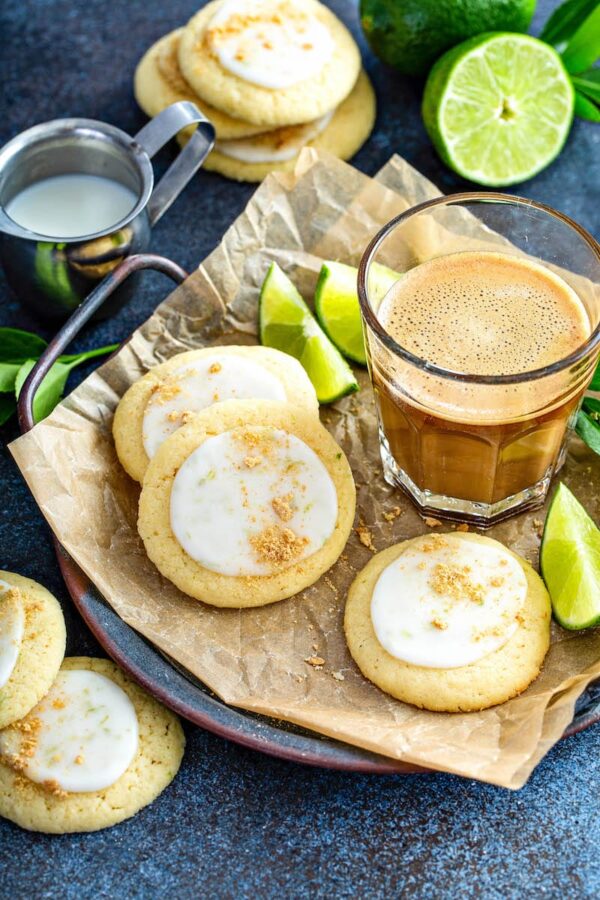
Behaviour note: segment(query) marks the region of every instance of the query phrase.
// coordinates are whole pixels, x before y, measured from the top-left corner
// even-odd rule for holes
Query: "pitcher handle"
[[[187,272],[170,259],[152,254],[140,254],[128,257],[121,264],[102,280],[73,313],[50,342],[29,374],[20,392],[17,405],[18,416],[21,432],[25,433],[34,427],[34,402],[36,393],[44,378],[52,366],[70,343],[94,314],[109,298],[119,285],[135,272],[145,269],[152,269],[163,273],[172,279],[176,284],[180,284],[188,277]]]
[[[198,126],[191,138],[155,187],[148,203],[148,212],[151,226],[155,224],[168,209],[202,164],[214,145],[215,137],[215,130],[213,125],[191,101],[180,101],[169,106],[148,122],[134,138],[151,158],[167,143],[183,129],[194,124]]]

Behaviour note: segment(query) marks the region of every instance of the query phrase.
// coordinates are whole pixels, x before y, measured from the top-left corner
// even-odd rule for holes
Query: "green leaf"
[[[13,392],[14,390],[16,377],[20,367],[21,363],[10,363],[0,362],[0,393]]]
[[[33,333],[19,329],[3,327],[0,330],[0,362],[6,362],[21,363],[29,359],[40,356],[47,346],[47,342],[37,335]]]
[[[37,390],[34,402],[34,419],[36,423],[40,421],[50,414],[62,398],[67,379],[72,369],[92,358],[112,352],[120,345],[114,344],[73,355],[61,357],[51,368]],[[14,385],[17,399],[25,381],[38,360],[29,359],[18,368]]]
[[[600,69],[590,69],[580,75],[573,76],[571,80],[576,90],[595,102],[600,104]]]
[[[590,384],[588,387],[588,390],[593,391],[600,391],[600,362],[596,368]]]
[[[600,454],[600,424],[596,423],[585,411],[580,410],[577,418],[575,430],[581,439],[596,453]]]
[[[596,4],[595,10],[588,15],[571,38],[566,47],[561,53],[562,60],[568,72],[572,74],[581,73],[593,65],[600,56],[600,4]]]
[[[578,91],[575,91],[575,98],[574,114],[580,118],[594,122],[600,122],[600,111],[595,103]],[[600,378],[593,390],[600,390]]]
[[[16,404],[14,395],[10,394],[0,394],[0,426],[4,425],[12,416],[16,410]]]
[[[34,419],[36,423],[47,417],[61,400],[67,379],[73,365],[57,362],[51,368],[45,377],[37,391],[34,402]],[[28,360],[20,367],[15,384],[15,391],[17,400],[21,392],[24,382],[36,363],[36,360]]]
[[[75,354],[59,356],[59,361],[72,363],[75,365],[79,365],[89,360],[99,356],[109,354],[115,351],[121,345],[117,343]]]
[[[560,52],[565,48],[568,42],[584,19],[596,8],[599,0],[567,0],[552,13],[538,38],[552,45]]]
[[[592,414],[591,417],[597,420],[597,419],[600,414],[600,399],[594,397],[586,396],[583,402],[583,409],[587,412]]]

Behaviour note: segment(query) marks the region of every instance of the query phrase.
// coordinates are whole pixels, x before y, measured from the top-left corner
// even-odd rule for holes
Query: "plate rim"
[[[201,690],[147,640],[121,618],[107,603],[88,577],[54,537],[57,560],[68,591],[75,606],[93,635],[110,657],[138,684],[166,706],[190,722],[237,744],[276,758],[310,766],[369,774],[427,774],[437,771],[379,755],[323,735],[295,733],[279,727],[265,716],[252,717],[245,711],[229,705]],[[169,668],[175,686],[184,681],[190,695],[197,700],[197,706],[191,704],[175,689],[169,690],[157,675],[131,657],[122,644],[127,641],[136,641],[144,647],[144,652],[159,669]],[[104,611],[104,623],[96,611],[99,607]]]
[[[57,560],[68,591],[75,606],[92,633],[109,656],[138,684],[166,706],[193,724],[244,747],[279,759],[315,767],[367,774],[399,775],[432,774],[443,770],[429,769],[376,754],[364,749],[321,735],[296,733],[280,727],[266,717],[252,717],[245,711],[229,705],[203,691],[164,655],[113,610],[87,576],[54,537]],[[592,713],[574,718],[563,734],[561,740],[586,729],[600,722],[600,703]],[[152,673],[145,664],[134,658],[122,645],[127,642],[136,642],[141,653],[149,658],[157,669]],[[168,671],[175,686],[170,690],[157,675],[157,671]],[[104,623],[98,614],[97,609],[103,610]]]

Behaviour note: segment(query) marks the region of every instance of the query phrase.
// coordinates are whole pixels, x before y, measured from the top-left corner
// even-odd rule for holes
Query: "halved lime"
[[[589,627],[600,623],[600,531],[582,506],[562,482],[557,488],[547,515],[540,552],[540,569],[551,598],[555,618],[564,628],[576,630]]]
[[[299,360],[305,369],[314,387],[320,403],[330,403],[345,395],[358,390],[358,384],[350,367],[323,331],[293,284],[276,263],[272,263],[262,286],[260,298],[259,317],[260,337],[262,344],[285,352]]]
[[[521,182],[533,176],[550,163],[560,152],[569,132],[573,118],[574,92],[569,76],[559,56],[552,47],[528,35],[492,31],[467,40],[445,53],[432,68],[425,87],[422,111],[425,126],[440,156],[452,169],[469,180],[488,186],[503,186]]]
[[[362,321],[357,290],[357,281],[358,269],[339,262],[327,261],[322,266],[315,293],[315,308],[318,319],[326,333],[344,355],[362,365],[366,364],[366,359],[362,327]],[[381,299],[401,276],[385,266],[374,264],[371,268],[369,288],[376,294],[376,299]]]

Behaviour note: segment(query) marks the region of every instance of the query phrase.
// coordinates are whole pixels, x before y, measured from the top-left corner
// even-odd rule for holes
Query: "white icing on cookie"
[[[209,438],[188,457],[175,477],[171,493],[171,525],[174,535],[186,553],[206,568],[227,575],[265,575],[283,569],[316,552],[332,534],[337,520],[338,503],[336,489],[326,468],[314,451],[299,438],[282,430],[264,426],[237,429]]]
[[[515,558],[502,547],[466,541],[455,535],[430,535],[411,546],[383,570],[376,584],[371,601],[371,618],[378,641],[393,656],[410,664],[433,668],[453,668],[470,665],[503,646],[518,628],[519,616],[527,595],[527,581],[522,568]]]
[[[295,158],[303,147],[320,134],[327,126],[331,120],[333,111],[316,120],[303,126],[293,126],[289,129],[279,129],[276,133],[258,135],[253,137],[230,140],[223,140],[215,142],[215,149],[227,157],[249,164],[282,162]]]
[[[25,624],[25,615],[23,606],[19,599],[12,596],[2,597],[11,589],[11,585],[0,579],[0,689],[6,685],[11,676],[17,661],[23,639]]]
[[[148,457],[152,458],[164,440],[185,422],[185,413],[197,412],[217,402],[233,399],[265,399],[283,401],[287,399],[283,385],[277,377],[257,362],[241,356],[220,354],[218,352],[189,363],[174,371],[151,396],[144,413],[143,428],[143,444]]]
[[[81,670],[60,670],[50,691],[28,716],[29,731],[25,733],[17,728],[8,728],[0,733],[0,753],[15,764],[27,778],[56,790],[78,793],[103,790],[117,781],[130,765],[136,754],[138,746],[138,724],[135,710],[127,694],[110,679],[96,672]],[[23,742],[26,738],[30,749],[26,754],[23,750]]]
[[[328,28],[299,4],[289,0],[224,0],[210,21],[206,33],[209,45],[223,68],[232,74],[250,83],[273,90],[284,89],[316,75],[330,59],[334,49],[333,39]]]

